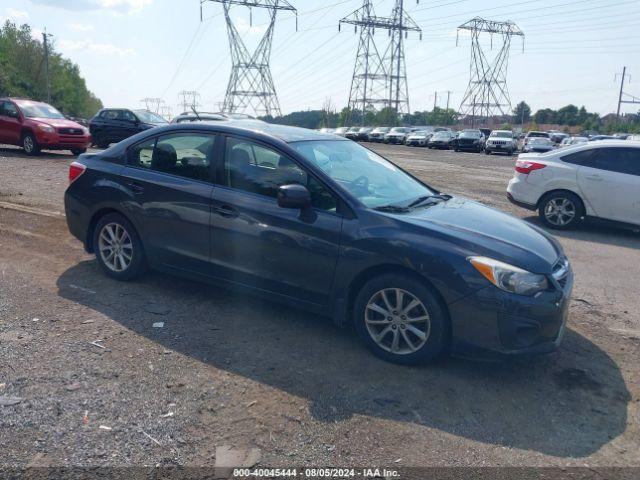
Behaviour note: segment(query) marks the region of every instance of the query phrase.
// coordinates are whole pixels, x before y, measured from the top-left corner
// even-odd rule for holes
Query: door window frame
[[[125,151],[124,167],[160,175],[165,175],[174,178],[212,185],[216,185],[217,166],[220,162],[221,155],[223,155],[222,145],[224,144],[221,133],[214,131],[180,130],[179,131],[167,132],[148,137],[128,146]],[[159,171],[130,164],[130,158],[131,152],[134,148],[153,139],[153,149],[155,151],[159,138],[176,135],[177,134],[192,134],[215,137],[214,142],[214,147],[213,152],[214,158],[210,160],[208,168],[208,176],[207,180],[201,180],[165,172]]]
[[[336,200],[336,212],[325,210],[312,206],[316,213],[323,213],[345,218],[354,216],[352,213],[346,214],[352,210],[349,206],[339,194],[324,181],[311,171],[297,159],[289,153],[284,151],[277,146],[261,140],[233,133],[220,133],[222,152],[218,159],[218,164],[215,170],[215,185],[219,188],[224,188],[234,192],[248,195],[260,199],[268,199],[277,205],[277,198],[233,187],[226,185],[226,181],[224,171],[226,163],[227,145],[227,139],[236,139],[253,143],[259,146],[273,151],[284,157],[292,162],[310,177],[311,177],[330,193]]]

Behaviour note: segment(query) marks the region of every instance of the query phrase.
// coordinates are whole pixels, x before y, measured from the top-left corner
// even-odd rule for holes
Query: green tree
[[[514,121],[517,123],[523,124],[527,122],[531,119],[531,109],[529,105],[525,101],[521,101],[521,102],[517,104],[513,112],[514,117]]]
[[[33,38],[31,28],[25,24],[19,27],[10,21],[6,21],[4,26],[0,27],[0,95],[20,96],[40,100],[46,100],[46,81],[44,67],[44,48],[42,42]],[[78,66],[56,52],[54,48],[50,47],[49,67],[51,92],[51,103],[62,112],[68,115],[88,118],[96,113],[102,106],[100,100],[91,92],[87,88],[85,81],[81,76]]]

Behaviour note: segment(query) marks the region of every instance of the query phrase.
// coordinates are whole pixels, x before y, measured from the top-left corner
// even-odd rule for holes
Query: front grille
[[[82,129],[72,128],[59,128],[57,132],[63,135],[83,135],[83,131]]]
[[[507,143],[506,141],[500,140],[492,140],[491,143],[493,145],[506,145]]]

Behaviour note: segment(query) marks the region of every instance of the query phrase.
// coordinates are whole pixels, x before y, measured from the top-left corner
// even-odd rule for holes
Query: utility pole
[[[524,40],[524,34],[515,23],[509,21],[505,22],[492,21],[476,17],[471,20],[459,26],[457,31],[464,30],[469,31],[471,36],[471,46],[470,77],[468,87],[461,103],[460,111],[465,116],[473,111],[474,117],[478,110],[481,117],[489,118],[498,115],[505,116],[512,111],[507,85],[508,62],[512,37],[517,36]],[[501,38],[501,48],[493,58],[489,58],[480,37],[484,34],[490,34],[492,45],[494,35]]]
[[[624,84],[627,77],[627,67],[625,66],[621,75],[621,81],[619,97],[618,101],[617,116],[618,120],[620,120],[621,106],[623,104],[640,104],[640,98],[632,95],[628,93],[624,92]],[[616,77],[620,74],[616,74],[614,81],[618,78]],[[625,96],[631,99],[624,99]],[[629,79],[631,78],[629,75]]]
[[[232,69],[222,110],[225,113],[242,113],[250,111],[258,116],[267,115],[274,116],[281,116],[280,105],[271,73],[270,62],[274,31],[278,12],[291,12],[296,15],[296,31],[297,29],[297,10],[286,0],[200,0],[202,19],[202,5],[206,2],[218,3],[222,4],[226,25],[232,63]],[[267,27],[257,47],[253,52],[249,51],[230,14],[231,6],[241,6],[249,9],[249,25],[252,26],[252,8],[259,8],[264,9],[268,15]]]
[[[438,91],[434,92],[434,105],[433,110],[435,113],[435,111],[437,107]]]
[[[404,41],[409,31],[418,32],[422,36],[421,30],[404,9],[403,0],[396,0],[391,17],[376,16],[372,0],[363,0],[361,7],[339,21],[339,32],[344,23],[354,25],[355,33],[360,28],[360,39],[356,57],[349,98],[349,113],[361,110],[363,119],[367,112],[375,112],[387,108],[395,110],[397,114],[410,113],[404,47]],[[374,34],[376,30],[388,31],[389,41],[383,50],[382,43],[374,41]]]
[[[446,107],[447,111],[449,110],[450,102],[450,97],[453,92],[451,91],[446,91],[447,95],[447,100]]]
[[[44,49],[45,57],[45,73],[46,83],[47,99],[47,103],[51,103],[50,79],[49,64],[49,47],[48,38],[52,36],[51,34],[46,34],[46,27],[43,33],[42,33]]]

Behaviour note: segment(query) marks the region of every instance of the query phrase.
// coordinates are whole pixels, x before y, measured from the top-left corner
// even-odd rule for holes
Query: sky
[[[405,9],[422,29],[422,41],[416,33],[409,33],[405,46],[411,111],[432,109],[435,103],[444,108],[449,90],[451,107],[459,108],[469,81],[471,50],[469,35],[460,35],[456,46],[456,27],[476,16],[499,21],[513,20],[525,34],[524,42],[514,37],[509,60],[508,84],[512,105],[524,99],[533,109],[557,108],[571,103],[602,114],[616,111],[622,69],[625,65],[630,78],[623,90],[640,98],[640,0],[419,0],[405,0]],[[227,32],[221,4],[205,1],[200,21],[200,0],[0,0],[0,19],[29,24],[37,37],[45,29],[51,34],[56,50],[77,63],[89,87],[107,107],[141,108],[143,97],[162,97],[174,114],[178,113],[179,91],[198,91],[202,111],[220,111],[231,68]],[[362,0],[288,0],[298,11],[298,19],[290,12],[283,12],[277,17],[270,68],[283,113],[321,108],[328,98],[338,111],[348,100],[359,36],[350,25],[338,30],[338,21],[362,5]],[[230,14],[249,49],[253,49],[266,29],[264,10],[241,7],[233,7]],[[377,16],[389,16],[395,0],[373,0]],[[496,43],[491,51],[488,36],[482,42],[489,55],[497,53]],[[640,105],[623,105],[622,112],[638,112]],[[386,34],[378,32],[375,40],[384,43]]]

